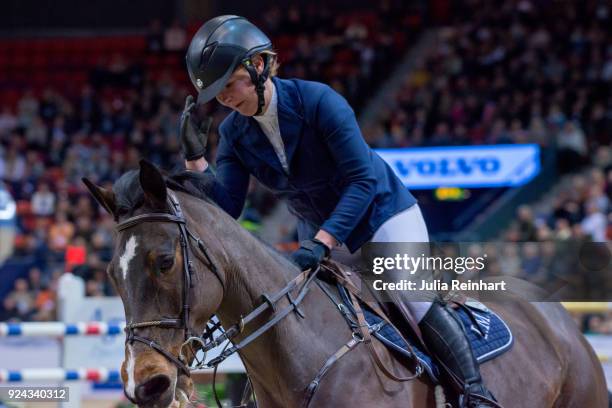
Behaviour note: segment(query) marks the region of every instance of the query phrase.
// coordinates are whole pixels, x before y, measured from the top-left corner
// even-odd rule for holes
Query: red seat
[[[57,183],[63,179],[64,177],[63,171],[61,167],[50,167],[46,172],[46,174],[53,183]]]
[[[22,218],[22,222],[21,223],[25,230],[29,232],[34,231],[36,228],[36,217],[32,215],[28,215],[28,216]]]
[[[26,249],[28,242],[28,236],[25,234],[17,234],[14,239],[14,245],[15,249],[21,250]]]
[[[36,70],[44,69],[48,67],[49,62],[47,56],[43,54],[35,54],[32,58],[30,63],[32,68]]]
[[[16,211],[17,215],[21,217],[25,217],[28,216],[32,214],[31,207],[31,202],[28,200],[20,200],[17,202]]]

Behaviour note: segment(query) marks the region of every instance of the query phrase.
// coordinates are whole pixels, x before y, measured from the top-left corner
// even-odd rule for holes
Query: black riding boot
[[[491,393],[487,390],[482,381],[478,363],[475,358],[463,327],[452,310],[448,310],[440,301],[434,301],[432,305],[419,324],[425,341],[442,365],[464,385],[463,394],[460,398],[460,407],[479,408],[500,407]]]

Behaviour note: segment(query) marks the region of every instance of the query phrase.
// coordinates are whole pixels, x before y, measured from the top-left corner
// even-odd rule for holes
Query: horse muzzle
[[[173,402],[175,393],[173,381],[166,374],[157,374],[147,379],[136,386],[134,394],[134,402],[140,407],[155,407],[164,408],[169,406]]]

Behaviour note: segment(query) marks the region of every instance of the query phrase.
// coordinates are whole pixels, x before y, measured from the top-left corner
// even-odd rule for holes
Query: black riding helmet
[[[263,51],[272,49],[271,41],[263,32],[245,18],[233,15],[225,15],[216,17],[208,21],[196,32],[187,50],[186,63],[190,78],[193,84],[199,92],[197,102],[201,104],[209,101],[222,91],[231,75],[239,65],[243,65],[247,70],[256,89],[258,96],[258,110],[256,115],[260,115],[265,102],[263,94],[265,82],[269,73],[268,57],[264,54],[264,71],[259,75],[251,61],[252,56]]]

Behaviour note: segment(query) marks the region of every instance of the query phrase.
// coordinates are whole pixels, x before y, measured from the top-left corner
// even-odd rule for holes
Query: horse
[[[121,374],[126,397],[141,407],[182,406],[192,398],[194,386],[188,372],[194,356],[186,357],[183,349],[194,333],[203,331],[212,315],[216,315],[235,345],[250,378],[258,406],[267,408],[328,407],[425,408],[437,406],[434,383],[397,358],[374,338],[370,344],[390,371],[399,377],[414,378],[410,381],[398,382],[381,372],[358,336],[343,356],[321,378],[317,376],[335,352],[346,346],[354,334],[328,295],[334,287],[324,281],[313,285],[297,299],[286,294],[295,292],[290,284],[305,273],[281,254],[255,237],[211,201],[173,184],[152,164],[142,159],[139,169],[123,174],[110,190],[83,179],[96,201],[113,216],[118,224],[114,253],[107,272],[124,305],[127,336]],[[577,407],[608,408],[608,393],[601,365],[593,350],[565,309],[559,303],[529,303],[516,294],[511,301],[490,302],[486,305],[503,318],[513,331],[515,342],[510,351],[482,365],[483,378],[501,405],[510,408]],[[316,390],[303,404],[316,376]],[[279,293],[280,288],[291,288],[272,300],[270,294]],[[254,309],[263,313],[249,315]]]

